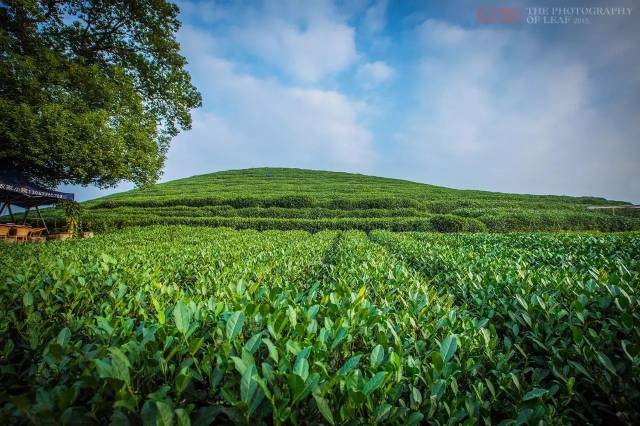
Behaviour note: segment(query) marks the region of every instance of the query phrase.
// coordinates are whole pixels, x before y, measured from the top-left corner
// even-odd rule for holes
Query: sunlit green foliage
[[[0,421],[44,423],[48,421],[127,424],[312,423],[337,424],[400,424],[555,423],[638,423],[640,402],[640,235],[632,233],[587,235],[533,234],[395,234],[387,232],[262,232],[173,226],[123,230],[86,240],[0,247]]]
[[[63,183],[108,187],[126,179],[140,186],[156,182],[161,173],[170,141],[179,131],[191,128],[190,110],[201,105],[201,98],[185,69],[186,60],[180,53],[176,35],[180,27],[176,3],[162,0],[11,0],[0,2],[0,163],[3,170],[10,170],[31,181],[54,187]]]

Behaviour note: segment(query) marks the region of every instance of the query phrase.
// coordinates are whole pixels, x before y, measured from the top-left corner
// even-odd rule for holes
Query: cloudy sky
[[[588,6],[632,8],[629,16],[589,16],[594,11],[552,11],[554,7],[584,6],[585,1],[510,1],[511,14],[489,8],[479,10],[475,1],[426,2],[385,0],[221,2],[207,1],[179,1],[183,26],[178,35],[192,77],[203,96],[203,107],[193,112],[193,129],[176,137],[168,154],[163,181],[220,170],[264,166],[277,166],[346,171],[402,178],[445,186],[520,193],[590,195],[640,202],[640,7],[635,11],[633,1],[596,1]],[[535,23],[530,7],[549,7],[547,21]],[[75,188],[81,200],[106,193],[90,188]],[[576,14],[566,23],[557,23],[566,14]],[[115,190],[131,188],[125,184]]]

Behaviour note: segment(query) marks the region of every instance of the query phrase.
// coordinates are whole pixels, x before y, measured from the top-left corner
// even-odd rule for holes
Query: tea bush
[[[0,245],[0,421],[4,424],[36,423],[191,424],[441,424],[638,423],[640,419],[640,234],[459,234],[328,231],[311,234],[301,231],[263,231],[181,226],[154,226],[116,231],[90,239],[30,245]]]
[[[640,229],[640,216],[630,209],[604,210],[589,210],[586,206],[621,205],[626,203],[605,200],[600,198],[506,194],[482,191],[459,190],[399,180],[345,173],[305,170],[264,168],[220,172],[167,182],[150,187],[117,194],[86,202],[82,222],[95,230],[154,224],[197,224],[213,226],[228,226],[240,229],[300,229],[313,231],[325,229],[353,229],[369,231],[375,229],[416,231],[437,230],[448,232],[487,230],[495,232],[550,230],[585,230],[620,231]],[[52,222],[62,222],[62,212],[50,209],[43,214]]]

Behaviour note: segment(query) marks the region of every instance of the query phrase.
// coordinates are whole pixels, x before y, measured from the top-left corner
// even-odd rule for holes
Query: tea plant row
[[[249,231],[173,226],[123,230],[89,240],[0,247],[0,311],[0,420],[4,423],[84,422],[126,424],[217,424],[223,422],[266,424],[445,424],[569,422],[638,422],[640,401],[640,311],[639,306],[640,238],[638,234],[559,235],[538,233],[501,235],[356,232]]]

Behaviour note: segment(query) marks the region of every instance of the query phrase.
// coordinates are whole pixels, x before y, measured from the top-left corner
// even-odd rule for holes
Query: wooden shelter
[[[47,226],[39,210],[39,206],[51,205],[64,200],[74,201],[74,194],[55,191],[32,183],[17,174],[12,174],[8,172],[4,172],[0,174],[0,217],[5,213],[5,209],[7,210],[12,222],[17,223],[13,212],[11,206],[16,206],[24,209],[21,220],[22,225],[26,225],[27,219],[32,208],[35,209],[38,218],[48,232]]]

